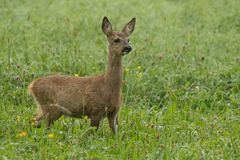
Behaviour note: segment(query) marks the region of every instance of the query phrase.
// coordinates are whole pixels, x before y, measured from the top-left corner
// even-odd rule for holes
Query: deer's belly
[[[67,116],[73,117],[80,118],[84,116],[89,115],[89,109],[85,106],[82,105],[78,106],[72,106],[64,105],[66,106],[62,105],[57,105],[59,110],[60,110],[61,113]]]

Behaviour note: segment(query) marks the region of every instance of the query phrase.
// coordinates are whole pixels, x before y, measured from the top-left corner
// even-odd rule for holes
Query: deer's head
[[[128,54],[132,49],[132,48],[129,43],[129,37],[134,30],[136,19],[134,18],[125,25],[121,32],[112,31],[112,26],[110,22],[107,17],[104,17],[103,19],[102,26],[102,30],[103,32],[107,37],[109,45],[110,51],[117,56],[122,56]]]

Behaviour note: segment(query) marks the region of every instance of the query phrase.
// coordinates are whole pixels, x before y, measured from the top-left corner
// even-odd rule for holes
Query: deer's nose
[[[132,49],[131,46],[126,46],[123,50],[123,52],[129,53]]]

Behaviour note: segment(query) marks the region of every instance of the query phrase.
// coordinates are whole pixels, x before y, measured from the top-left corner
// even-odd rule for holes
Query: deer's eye
[[[116,43],[120,43],[121,40],[119,38],[115,38],[117,39],[114,39],[115,44]]]

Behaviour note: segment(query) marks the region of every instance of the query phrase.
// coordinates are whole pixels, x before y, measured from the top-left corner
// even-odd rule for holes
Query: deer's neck
[[[107,71],[105,77],[108,86],[109,86],[112,91],[112,92],[119,93],[121,92],[122,76],[122,57],[120,56],[116,56],[116,54],[110,49],[109,48],[109,53],[108,62]]]

